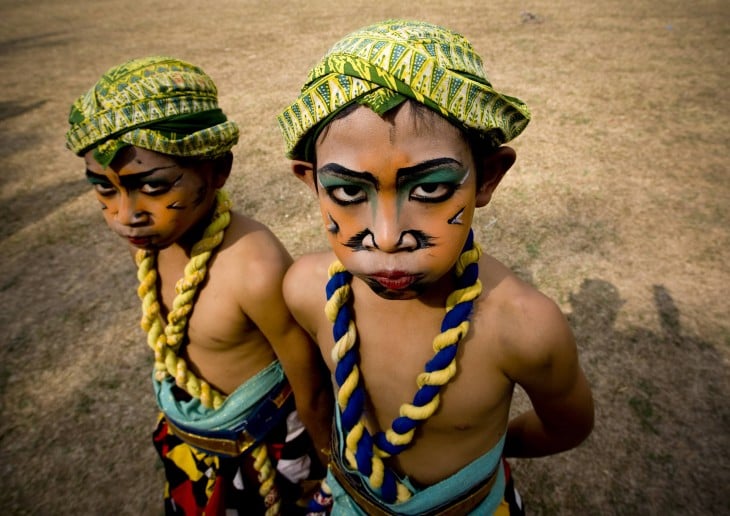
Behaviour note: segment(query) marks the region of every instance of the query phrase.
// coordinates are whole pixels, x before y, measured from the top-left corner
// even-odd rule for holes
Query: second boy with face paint
[[[298,100],[279,116],[295,174],[316,194],[332,251],[300,257],[285,278],[285,298],[297,320],[313,337],[334,376],[337,389],[336,436],[327,482],[334,496],[333,514],[421,514],[448,510],[450,514],[506,514],[520,511],[502,456],[542,456],[575,447],[589,434],[593,423],[592,393],[581,369],[571,331],[557,306],[475,245],[470,228],[475,208],[485,206],[515,159],[515,151],[500,145],[521,133],[530,115],[520,100],[494,92],[471,45],[460,35],[427,23],[393,20],[357,30],[336,44],[311,73]],[[520,384],[530,397],[534,409],[509,420],[514,385]]]
[[[219,108],[216,83],[196,65],[168,56],[151,56],[126,62],[111,68],[70,107],[67,147],[85,160],[86,172],[109,228],[128,243],[137,263],[143,327],[154,358],[152,385],[161,414],[152,437],[165,471],[164,508],[166,514],[304,514],[311,484],[321,478],[316,449],[327,447],[331,417],[329,388],[315,347],[291,317],[282,297],[281,283],[292,258],[268,228],[234,209],[223,187],[231,171],[239,129]],[[304,432],[303,422],[309,425],[312,439]]]

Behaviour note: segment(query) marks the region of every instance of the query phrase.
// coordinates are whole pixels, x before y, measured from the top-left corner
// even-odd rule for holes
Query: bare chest
[[[183,318],[184,324],[182,346],[179,352],[182,357],[186,359],[191,370],[224,393],[230,393],[268,364],[275,358],[270,346],[264,336],[246,315],[238,304],[235,296],[230,290],[229,285],[212,274],[200,286],[189,304],[175,290],[172,277],[168,282],[166,277],[162,277],[162,298],[165,314],[176,313]]]
[[[485,420],[501,420],[506,396],[511,386],[500,372],[491,352],[489,338],[478,339],[472,331],[463,339],[450,339],[441,334],[441,324],[445,310],[439,307],[435,308],[422,307],[417,312],[364,313],[358,312],[355,318],[358,334],[356,349],[362,381],[367,395],[367,417],[373,430],[381,430],[389,427],[393,419],[399,416],[403,404],[412,403],[427,369],[432,372],[429,382],[439,386],[439,408],[428,418],[427,428],[439,432],[450,432],[454,430],[468,430],[484,426]]]
[[[180,295],[176,292],[175,283],[179,280],[180,274],[161,275],[161,284],[163,311],[167,320],[172,312],[177,317],[181,317],[186,321],[185,332],[188,345],[211,348],[223,348],[241,343],[246,337],[250,323],[238,305],[234,296],[225,285],[216,278],[206,277],[197,288]]]

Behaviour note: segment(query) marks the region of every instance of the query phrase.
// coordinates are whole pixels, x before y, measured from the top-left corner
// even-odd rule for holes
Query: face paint
[[[135,247],[147,249],[162,249],[180,241],[209,214],[215,200],[215,190],[211,184],[211,172],[205,162],[195,167],[182,167],[168,156],[143,149],[131,147],[116,161],[106,168],[97,163],[90,151],[86,156],[87,179],[92,185],[102,208],[105,220],[111,229]]]
[[[316,170],[320,206],[332,248],[345,267],[383,297],[400,299],[418,295],[431,284],[450,274],[468,234],[476,201],[476,180],[471,150],[459,131],[443,119],[435,117],[430,125],[416,128],[407,107],[403,106],[392,119],[384,119],[362,106],[346,116],[333,122],[317,144],[317,161],[323,165]]]
[[[332,234],[336,234],[339,233],[339,226],[336,221],[332,218],[332,216],[328,214],[329,222],[326,227],[327,231]]]
[[[416,250],[435,246],[433,238],[421,231],[417,230],[407,230],[402,233],[400,238],[396,245],[400,248],[402,248],[411,252]],[[356,251],[365,251],[379,248],[372,232],[368,228],[349,239],[344,245]]]
[[[399,193],[399,205],[408,200],[415,200],[428,203],[438,203],[448,200],[461,185],[465,182],[469,175],[469,171],[463,168],[459,162],[447,158],[443,158],[428,162],[420,166],[398,171],[397,185]],[[407,194],[408,198],[404,198]]]
[[[451,224],[455,224],[462,225],[463,223],[462,217],[464,213],[464,209],[460,209],[454,216],[449,219],[448,223]]]
[[[379,187],[378,180],[371,174],[367,172],[358,172],[350,170],[336,164],[331,164],[319,170],[317,176],[319,184],[327,193],[333,202],[341,206],[346,206],[360,203],[369,199],[373,200],[377,200],[377,191]],[[377,204],[375,201],[373,209],[377,209]]]

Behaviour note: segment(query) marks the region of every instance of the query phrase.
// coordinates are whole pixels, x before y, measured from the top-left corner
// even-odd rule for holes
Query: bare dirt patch
[[[243,127],[229,188],[238,208],[270,225],[295,256],[325,245],[316,210],[304,188],[289,175],[274,115],[295,96],[305,73],[339,36],[366,23],[389,17],[416,17],[447,25],[465,34],[481,52],[494,85],[525,100],[535,113],[532,123],[515,144],[519,158],[490,205],[477,215],[475,230],[484,247],[559,302],[573,325],[597,405],[596,430],[581,448],[552,458],[516,461],[516,482],[532,514],[718,514],[730,512],[730,405],[730,326],[726,291],[730,284],[730,182],[728,178],[728,19],[728,2],[632,1],[580,2],[576,0],[502,2],[347,2],[344,8],[319,0],[304,3],[221,0],[210,4],[144,0],[137,2],[27,0],[23,2],[0,1],[0,239],[2,246],[0,377],[0,506],[5,514],[160,514],[162,475],[148,437],[156,415],[149,382],[151,359],[138,323],[135,272],[124,246],[107,231],[82,175],[82,163],[63,148],[69,104],[107,68],[132,57],[167,53],[198,63],[218,82],[223,108]]]

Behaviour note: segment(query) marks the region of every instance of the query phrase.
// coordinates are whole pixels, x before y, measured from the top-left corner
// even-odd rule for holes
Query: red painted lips
[[[402,290],[407,288],[417,281],[420,277],[420,275],[412,274],[401,271],[388,271],[386,272],[380,272],[369,275],[370,278],[385,288],[391,290]]]

